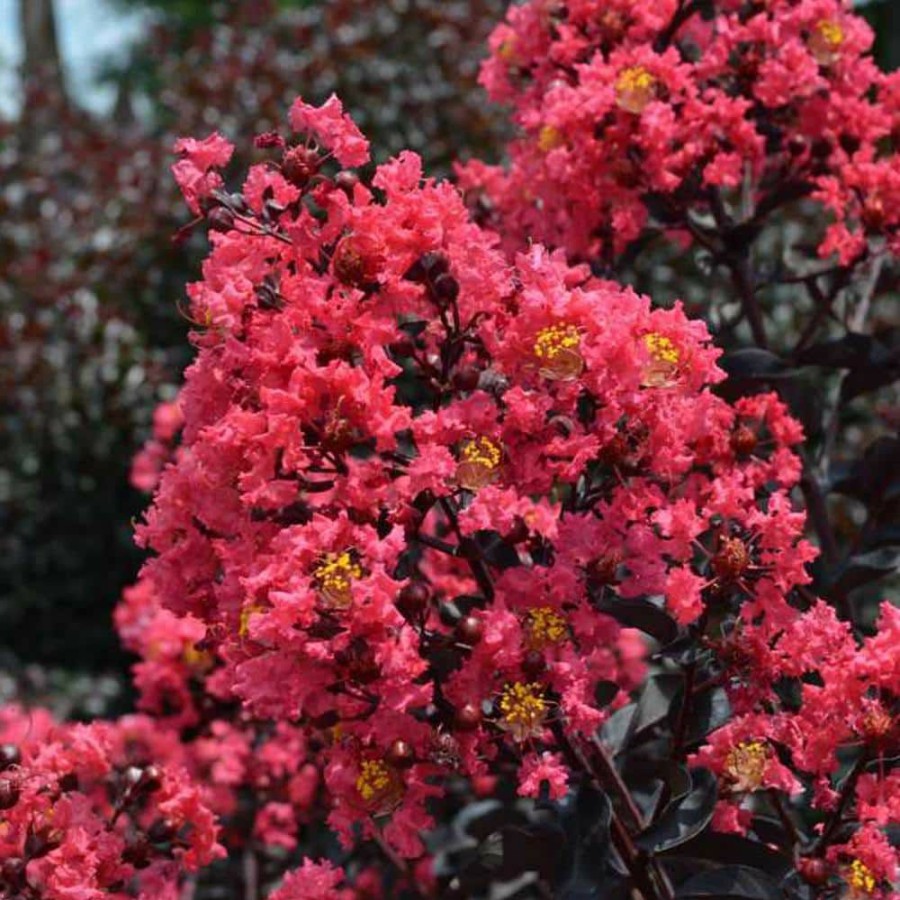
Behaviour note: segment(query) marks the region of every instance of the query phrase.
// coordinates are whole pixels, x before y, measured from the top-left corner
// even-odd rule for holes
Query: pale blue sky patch
[[[128,10],[105,0],[56,0],[58,37],[69,89],[77,101],[85,107],[99,113],[108,111],[116,99],[113,88],[96,84],[97,74],[104,63],[125,58],[131,45],[141,34],[146,26],[147,14]],[[18,0],[0,0],[0,112],[6,115],[14,114],[19,106],[17,69],[21,61],[21,40],[18,19]]]

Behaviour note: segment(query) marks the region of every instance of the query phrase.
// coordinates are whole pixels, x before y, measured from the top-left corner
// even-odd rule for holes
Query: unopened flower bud
[[[427,605],[430,597],[430,593],[426,585],[421,582],[411,582],[402,588],[397,599],[396,605],[401,614],[408,619],[412,619],[420,615]]]
[[[454,724],[457,730],[466,732],[476,730],[481,724],[483,717],[481,709],[476,704],[468,703],[457,709],[454,718]]]
[[[232,211],[222,206],[218,206],[209,211],[207,217],[207,221],[211,230],[222,232],[227,232],[233,229],[234,225],[234,215]]]
[[[482,639],[484,628],[482,621],[478,618],[470,615],[463,618],[456,627],[456,635],[460,642],[470,646],[475,646]]]
[[[0,778],[0,810],[6,810],[11,808],[17,804],[20,796],[20,788],[17,780],[9,778]]]
[[[19,765],[21,762],[21,753],[19,749],[16,745],[7,743],[0,745],[0,771]]]
[[[405,769],[411,767],[415,761],[415,755],[411,746],[405,740],[397,739],[390,746],[385,756],[385,761],[389,765],[396,769]]]

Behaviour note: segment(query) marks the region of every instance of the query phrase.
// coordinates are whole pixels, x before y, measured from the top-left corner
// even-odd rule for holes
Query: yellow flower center
[[[645,343],[648,350],[652,357],[657,361],[666,363],[672,365],[678,365],[680,358],[680,354],[674,343],[666,336],[656,333],[645,334]]]
[[[859,859],[854,859],[849,866],[845,877],[848,884],[857,896],[860,894],[867,896],[871,895],[875,892],[877,885],[877,881],[872,871],[863,863]]]
[[[871,706],[865,713],[862,718],[860,731],[864,737],[875,740],[882,739],[888,736],[894,730],[894,720],[891,714],[879,702]]]
[[[382,759],[362,759],[359,768],[359,773],[355,782],[356,789],[362,801],[376,813],[383,813],[388,812],[395,807],[401,798],[403,787],[395,769],[391,768]]]
[[[809,49],[816,61],[821,65],[830,65],[837,61],[840,55],[840,50],[845,41],[846,36],[843,28],[840,23],[832,20],[821,20],[814,28],[809,40]]]
[[[498,57],[507,65],[518,64],[519,60],[516,38],[511,38],[501,42],[498,48],[497,53]]]
[[[537,683],[514,682],[505,686],[499,699],[500,725],[511,733],[515,740],[521,741],[541,735],[548,711],[548,704],[544,697],[544,687]]]
[[[563,137],[559,129],[551,125],[544,125],[540,130],[538,134],[537,143],[538,148],[542,153],[546,153],[562,145],[563,141]]]
[[[457,471],[457,483],[465,489],[474,491],[491,483],[498,477],[503,455],[501,445],[484,435],[465,440],[460,447]]]
[[[617,105],[625,111],[634,114],[640,114],[655,97],[656,91],[656,78],[643,66],[637,65],[625,68],[619,74],[615,85]]]
[[[191,643],[185,646],[183,650],[182,657],[185,664],[194,672],[201,673],[208,671],[212,667],[214,660],[210,652],[198,649],[195,644]]]
[[[751,792],[756,790],[761,786],[768,764],[770,756],[769,747],[762,741],[744,741],[732,748],[727,756],[724,770],[725,774],[730,781],[735,792]]]
[[[244,639],[248,634],[250,617],[254,614],[262,611],[263,607],[256,604],[252,604],[242,608],[239,621],[239,636]]]
[[[642,383],[646,386],[658,387],[671,383],[677,372],[681,359],[680,351],[671,339],[659,333],[652,332],[644,335],[644,344],[650,358],[643,374]]]
[[[566,639],[568,635],[567,623],[564,617],[550,607],[536,607],[527,612],[525,621],[526,643],[530,649],[542,649],[548,646],[560,643]]]
[[[316,567],[314,575],[321,598],[331,607],[341,609],[347,609],[352,601],[352,585],[354,580],[362,577],[363,573],[362,567],[356,562],[351,551],[345,550],[339,553],[327,553]]]
[[[746,544],[738,538],[727,537],[722,540],[717,552],[710,561],[712,570],[717,577],[724,580],[731,580],[739,578],[751,564],[751,556]]]
[[[540,371],[543,376],[552,380],[572,380],[580,375],[584,367],[584,361],[580,354],[581,338],[579,330],[572,324],[561,323],[543,328],[537,333],[533,347],[533,352],[540,366]]]

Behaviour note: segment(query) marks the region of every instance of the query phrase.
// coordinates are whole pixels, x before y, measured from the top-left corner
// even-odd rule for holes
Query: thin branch
[[[486,599],[490,601],[494,596],[493,578],[483,559],[479,556],[473,557],[466,554],[465,556],[474,577]],[[471,544],[461,530],[456,511],[450,498],[441,497],[439,503],[459,541],[460,549],[465,544]]]
[[[836,540],[828,514],[824,495],[818,480],[814,474],[807,469],[801,477],[800,487],[805,499],[808,515],[818,538],[825,561],[832,566],[839,560],[839,552]]]
[[[244,900],[258,900],[259,896],[259,880],[258,861],[255,853],[252,847],[247,847],[244,851],[242,859],[242,869],[244,892]]]
[[[802,845],[803,839],[792,817],[786,807],[779,793],[776,789],[769,789],[767,794],[778,817],[788,836],[791,843],[791,849],[795,851]]]
[[[863,772],[868,760],[867,753],[862,753],[847,776],[842,786],[837,804],[825,825],[813,852],[818,856],[824,855],[830,842],[840,826],[846,809],[850,802],[859,778]]]

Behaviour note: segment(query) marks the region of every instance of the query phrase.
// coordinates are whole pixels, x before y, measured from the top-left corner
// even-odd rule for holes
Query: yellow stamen
[[[559,129],[549,124],[543,126],[538,133],[537,144],[539,150],[543,153],[547,153],[563,144],[563,137]]]
[[[726,759],[724,773],[730,782],[732,790],[736,792],[753,792],[761,786],[770,758],[770,748],[762,741],[742,741],[731,749]]]
[[[816,61],[821,65],[831,65],[839,59],[841,48],[845,41],[846,37],[844,30],[840,23],[832,20],[822,20],[816,24],[808,42],[809,49]]]
[[[192,643],[185,646],[182,655],[183,660],[190,670],[199,673],[204,673],[213,667],[214,659],[210,652],[198,649],[195,644]]]
[[[739,578],[747,569],[752,561],[748,547],[741,539],[734,537],[727,537],[722,539],[718,550],[710,561],[711,567],[716,577],[727,581]]]
[[[502,61],[508,65],[519,64],[519,59],[516,39],[513,37],[501,42],[497,50],[497,55]]]
[[[853,891],[855,896],[871,896],[875,892],[877,885],[877,881],[872,871],[863,863],[859,859],[854,859],[849,866],[845,876],[845,879]]]
[[[540,736],[548,713],[548,704],[544,697],[544,687],[537,683],[514,682],[505,686],[499,699],[500,725],[511,734],[517,742]]]
[[[619,74],[615,85],[617,105],[627,112],[634,114],[641,114],[656,96],[656,78],[643,66],[638,65],[625,68]]]
[[[524,625],[526,634],[526,642],[529,648],[539,650],[548,646],[561,643],[568,637],[568,631],[566,619],[550,607],[537,607],[531,609],[527,612]]]
[[[242,608],[239,621],[239,636],[243,638],[247,637],[249,630],[249,625],[250,617],[254,614],[263,611],[263,607],[256,604],[252,604]]]
[[[456,479],[459,486],[465,489],[475,491],[495,481],[499,475],[503,455],[501,445],[486,436],[479,436],[464,441],[460,448]]]
[[[356,562],[351,551],[345,550],[339,553],[327,553],[315,568],[315,579],[321,597],[330,608],[347,609],[352,601],[352,585],[354,580],[363,576],[362,567]]]
[[[895,727],[894,718],[879,701],[869,707],[862,717],[859,730],[862,735],[871,740],[881,740],[891,734]]]
[[[537,333],[533,347],[533,352],[539,363],[541,375],[551,380],[567,381],[578,377],[584,369],[584,360],[580,354],[581,338],[579,330],[572,324],[561,323],[556,325],[545,327]]]
[[[681,354],[674,342],[666,336],[656,332],[652,332],[644,335],[644,344],[650,358],[643,374],[642,381],[643,386],[659,387],[671,383],[676,376],[681,359]]]
[[[355,785],[358,793],[363,802],[376,813],[384,814],[397,806],[402,796],[403,787],[396,770],[390,767],[383,760],[374,758],[361,761]]]

